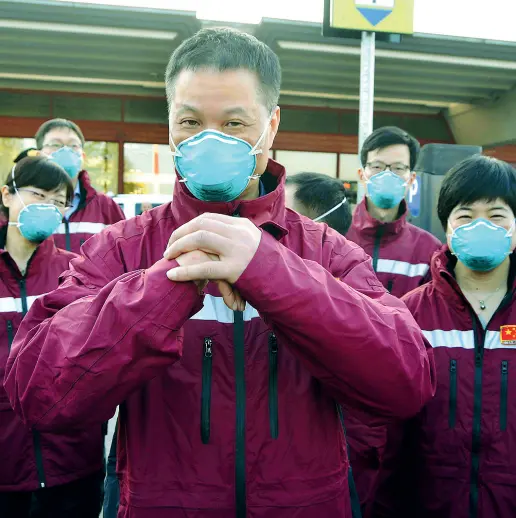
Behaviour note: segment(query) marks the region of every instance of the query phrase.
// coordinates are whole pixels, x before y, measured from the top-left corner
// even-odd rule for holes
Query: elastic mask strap
[[[315,222],[317,222],[323,219],[327,216],[334,212],[342,206],[346,204],[347,202],[347,198],[345,197],[340,203],[322,215],[313,220]]]
[[[276,108],[275,108],[268,118],[267,123],[260,137],[255,145],[249,153],[251,155],[261,154],[263,152],[262,149],[257,149],[259,145],[261,145],[262,142],[266,134],[273,117],[276,110]]]
[[[11,176],[12,176],[13,186],[15,190],[15,192],[18,197],[24,208],[26,208],[26,206],[24,202],[19,193],[16,183],[15,178],[15,174],[16,164],[15,164],[12,169]]]
[[[174,150],[173,152],[172,150],[172,156],[182,157],[182,155],[177,146],[176,146],[170,133],[169,134],[169,143],[173,146]]]

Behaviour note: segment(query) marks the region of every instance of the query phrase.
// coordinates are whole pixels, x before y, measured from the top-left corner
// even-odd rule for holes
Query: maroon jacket
[[[119,404],[118,469],[121,482],[120,516],[126,518],[226,518],[233,516],[255,518],[291,518],[350,517],[346,449],[336,407],[336,400],[384,416],[408,416],[416,414],[433,393],[432,369],[421,332],[400,300],[388,295],[375,277],[370,260],[361,249],[327,227],[284,208],[284,169],[271,160],[264,180],[269,194],[255,200],[208,204],[190,196],[182,182],[176,182],[174,201],[114,226],[88,241],[58,290],[38,300],[25,321],[11,352],[5,385],[16,411],[30,424],[41,430],[98,424],[110,418]],[[177,227],[207,211],[250,218],[263,232],[257,253],[235,286],[248,302],[245,312],[231,312],[214,289],[201,296],[193,283],[172,283],[164,274],[178,263],[162,259],[170,236]]]
[[[372,217],[367,210],[366,197],[356,208],[351,226],[346,237],[359,245],[373,258],[373,267],[379,279],[387,290],[398,298],[404,295],[430,279],[430,263],[432,255],[443,246],[433,235],[407,222],[406,202],[402,203],[402,216],[393,222],[384,224]],[[375,499],[375,489],[380,468],[384,461],[384,452],[388,431],[385,420],[380,420],[365,413],[360,413],[353,409],[345,408],[345,419],[352,466],[358,493],[361,502],[369,507]]]
[[[485,330],[451,274],[456,261],[445,248],[434,258],[432,266],[432,282],[408,295],[404,300],[433,346],[437,375],[437,387],[436,396],[408,428],[409,436],[405,437],[404,446],[413,446],[409,456],[412,462],[398,494],[415,494],[416,501],[405,515],[425,518],[511,518],[516,516],[516,334],[513,329],[514,340],[509,343],[502,342],[501,326],[516,324],[516,264],[513,258],[508,294],[491,320]],[[414,493],[406,482],[415,484],[418,491]],[[391,516],[397,518],[402,514],[397,510]]]
[[[90,426],[88,431],[78,431],[71,433],[68,428],[65,434],[57,435],[45,432],[31,431],[13,411],[3,387],[0,387],[0,492],[9,491],[31,491],[39,488],[61,485],[84,477],[102,468],[102,449],[103,439],[100,425]],[[7,251],[3,250],[5,239],[6,226],[0,232],[0,378],[2,380],[11,344],[24,315],[37,298],[55,289],[58,285],[58,276],[69,267],[69,263],[76,255],[56,248],[51,239],[44,241],[36,250],[29,263],[26,273],[23,277]]]
[[[396,297],[401,297],[429,280],[430,263],[433,253],[441,248],[442,243],[430,233],[407,222],[407,210],[406,203],[402,202],[402,215],[392,223],[382,223],[371,216],[367,210],[367,199],[365,198],[355,209],[352,224],[346,237],[360,246],[373,258],[373,267],[379,279],[388,291]]]
[[[104,194],[96,191],[91,184],[87,171],[82,171],[79,175],[81,197],[78,208],[70,217],[69,221],[65,219],[54,235],[54,240],[57,247],[79,254],[80,248],[85,241],[92,236],[100,232],[106,227],[119,221],[125,219],[124,213],[116,202]]]

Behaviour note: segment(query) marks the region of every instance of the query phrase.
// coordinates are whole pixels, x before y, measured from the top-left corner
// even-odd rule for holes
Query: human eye
[[[193,119],[184,119],[180,121],[180,125],[187,128],[195,128],[199,126],[199,122]]]
[[[244,124],[243,122],[234,120],[235,121],[228,121],[226,124],[227,127],[232,128],[240,128],[244,126]]]

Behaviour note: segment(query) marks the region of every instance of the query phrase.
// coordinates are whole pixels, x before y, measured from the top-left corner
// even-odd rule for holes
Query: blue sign
[[[410,213],[413,217],[417,217],[420,215],[421,201],[421,178],[418,174],[414,181],[409,190],[407,203]]]
[[[394,8],[395,0],[355,0],[356,8],[366,19],[371,25],[376,26],[392,13]]]

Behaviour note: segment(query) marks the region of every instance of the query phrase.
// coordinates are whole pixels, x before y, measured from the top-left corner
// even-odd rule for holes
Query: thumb
[[[244,311],[246,303],[236,289],[232,286],[226,281],[216,281],[216,283],[225,303],[228,307],[234,311]]]

